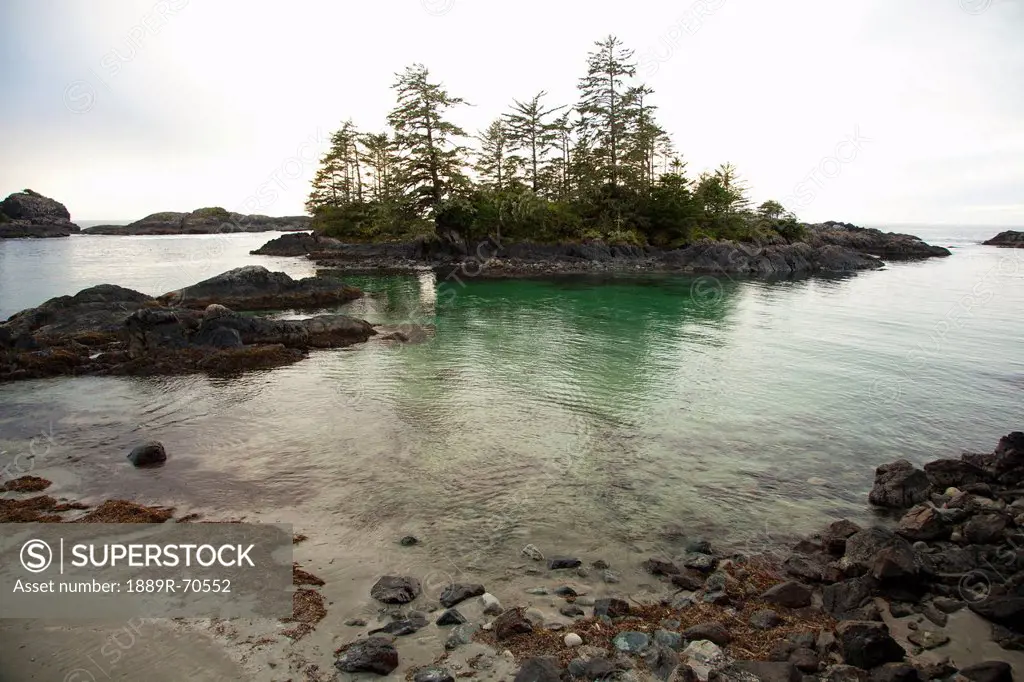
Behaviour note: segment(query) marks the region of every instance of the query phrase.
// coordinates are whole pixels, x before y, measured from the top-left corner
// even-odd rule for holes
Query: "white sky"
[[[27,186],[66,203],[74,219],[135,219],[152,212],[211,206],[277,215],[301,214],[316,163],[310,161],[342,119],[350,117],[365,131],[383,128],[395,72],[422,61],[449,90],[473,103],[452,116],[470,132],[482,128],[512,102],[546,89],[551,103],[572,103],[593,41],[613,32],[637,52],[639,74],[655,91],[662,124],[671,132],[693,175],[727,160],[737,165],[757,200],[785,198],[802,219],[882,223],[1024,224],[1024,4],[1019,0],[734,0],[595,2],[448,0],[387,0],[380,2],[244,2],[233,0],[4,0],[0,9],[0,76],[5,99],[0,115],[0,197]],[[859,149],[840,143],[857,136]]]

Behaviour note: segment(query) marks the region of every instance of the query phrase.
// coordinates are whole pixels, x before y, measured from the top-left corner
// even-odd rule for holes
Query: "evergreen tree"
[[[729,198],[726,208],[726,213],[733,214],[747,210],[751,204],[747,194],[748,188],[745,182],[741,179],[735,166],[729,162],[721,164],[715,171],[714,175],[720,182],[722,187],[727,194]]]
[[[323,158],[312,183],[311,193],[305,206],[310,213],[314,213],[320,208],[328,206],[338,207],[362,200],[362,179],[359,161],[358,133],[352,121],[348,120],[331,136],[331,146]]]
[[[627,135],[627,111],[628,107],[626,79],[635,76],[636,68],[633,62],[634,52],[623,47],[621,41],[613,35],[596,43],[597,49],[588,55],[588,74],[578,83],[581,94],[580,110],[584,115],[584,125],[587,132],[593,131],[596,144],[593,149],[599,175],[614,185],[619,184],[620,172],[619,166],[623,143]]]
[[[540,194],[549,188],[544,186],[543,180],[547,170],[547,157],[555,147],[558,136],[553,123],[547,118],[565,107],[544,108],[540,100],[548,93],[541,91],[528,102],[514,101],[511,113],[505,115],[508,125],[509,136],[512,142],[513,149],[525,152],[525,163],[528,179],[534,192]]]
[[[481,148],[476,154],[476,162],[474,169],[485,185],[500,192],[508,186],[515,178],[515,173],[517,166],[517,159],[511,155],[512,141],[510,137],[507,123],[502,119],[497,119],[476,136]]]
[[[397,93],[398,103],[388,116],[388,122],[395,131],[395,142],[402,159],[399,176],[402,186],[411,196],[416,206],[424,213],[432,213],[452,189],[465,181],[462,169],[462,159],[465,149],[457,144],[455,138],[467,136],[462,129],[444,118],[449,109],[465,103],[463,99],[450,96],[441,84],[430,82],[428,69],[420,63],[407,68],[404,73],[398,75],[393,87]]]
[[[363,135],[361,139],[363,152],[361,156],[369,185],[368,198],[373,201],[382,202],[392,201],[397,196],[397,190],[395,174],[398,162],[395,152],[394,142],[385,131],[384,133]]]

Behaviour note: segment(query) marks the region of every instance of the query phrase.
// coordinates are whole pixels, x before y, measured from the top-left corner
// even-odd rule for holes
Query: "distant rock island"
[[[1000,233],[991,239],[984,242],[985,245],[990,245],[1006,247],[1024,248],[1024,232],[1008,230]]]
[[[189,213],[171,212],[154,213],[127,225],[102,225],[86,228],[82,233],[97,235],[154,235],[203,234],[233,232],[296,231],[311,229],[309,216],[274,217],[262,215],[245,215],[228,211],[220,207],[199,208]]]
[[[63,204],[30,189],[26,189],[21,192],[12,193],[0,205],[0,238],[38,238],[65,237],[80,231],[79,226],[71,222],[69,212]]]

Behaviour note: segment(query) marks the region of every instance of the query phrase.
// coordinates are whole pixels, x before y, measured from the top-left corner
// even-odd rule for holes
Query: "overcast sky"
[[[362,130],[381,129],[393,101],[394,72],[423,61],[451,92],[474,104],[454,112],[453,120],[474,132],[505,110],[509,102],[547,89],[552,103],[572,103],[591,43],[612,31],[637,52],[638,76],[655,89],[662,124],[670,131],[693,176],[726,160],[737,165],[757,201],[777,197],[807,220],[837,219],[864,223],[1024,224],[1024,2],[1017,0],[737,0],[590,2],[443,0],[257,3],[229,0],[4,0],[0,8],[3,107],[0,111],[0,197],[28,186],[66,204],[74,219],[134,219],[153,212],[220,205],[232,210],[282,215],[301,213],[317,156],[340,121],[351,116]]]

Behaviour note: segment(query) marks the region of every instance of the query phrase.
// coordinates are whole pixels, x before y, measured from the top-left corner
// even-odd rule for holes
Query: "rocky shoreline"
[[[303,320],[279,320],[243,315],[236,311],[317,308],[342,304],[362,296],[362,292],[334,278],[314,277],[296,281],[282,273],[273,273],[258,265],[239,268],[158,298],[113,285],[96,285],[71,296],[54,298],[37,307],[17,313],[0,325],[0,382],[65,375],[153,375],[199,373],[224,374],[291,364],[304,358],[310,349],[342,347],[366,341],[378,332],[368,322],[344,315],[319,315]]]
[[[71,222],[69,213],[65,206],[30,189],[9,195],[0,205],[0,238],[46,238],[65,237],[80,231],[79,226]]]
[[[1000,233],[991,239],[984,242],[985,245],[989,245],[1016,248],[1024,248],[1024,232],[1008,230]]]
[[[196,210],[188,213],[174,212],[163,212],[152,214],[127,225],[100,225],[82,229],[83,234],[120,236],[129,235],[175,235],[250,232],[281,231],[287,232],[309,230],[311,226],[311,218],[304,216],[273,217],[262,215],[245,215],[228,211],[219,207],[211,207]]]
[[[647,246],[610,245],[595,241],[577,244],[499,244],[495,239],[467,246],[425,239],[402,243],[347,244],[315,234],[286,234],[251,252],[256,255],[304,256],[329,272],[369,274],[405,273],[432,269],[449,272],[460,268],[477,276],[494,278],[576,273],[631,271],[734,274],[761,277],[786,277],[819,274],[847,273],[884,267],[883,258],[890,260],[914,260],[951,255],[947,249],[930,245],[911,235],[888,233],[841,223],[825,223],[807,226],[807,239],[789,244],[781,238],[760,243],[703,240],[679,249],[665,250]]]
[[[717,551],[707,540],[692,538],[678,554],[651,556],[637,566],[611,566],[601,558],[569,554],[548,556],[533,544],[521,548],[518,570],[532,586],[516,593],[471,582],[422,582],[413,575],[378,575],[367,593],[378,605],[376,618],[351,617],[350,605],[329,602],[330,584],[296,565],[293,619],[278,625],[274,634],[300,648],[304,637],[330,621],[343,641],[332,660],[337,676],[319,673],[302,679],[366,679],[366,675],[401,675],[415,682],[454,682],[457,678],[549,682],[596,680],[736,682],[1012,682],[1024,666],[1024,435],[1016,431],[1001,439],[993,452],[932,461],[921,469],[903,460],[878,467],[869,501],[881,510],[899,510],[901,520],[865,528],[841,519],[792,546],[784,558]],[[4,487],[23,497],[0,500],[0,518],[5,521],[169,522],[174,510],[117,500],[93,508],[39,494],[50,482],[28,475]],[[435,640],[433,661],[408,664],[401,652]],[[306,670],[319,671],[328,653],[314,649],[299,658]],[[648,583],[642,594],[616,588],[635,573]],[[398,544],[408,549],[422,541],[406,536]]]

